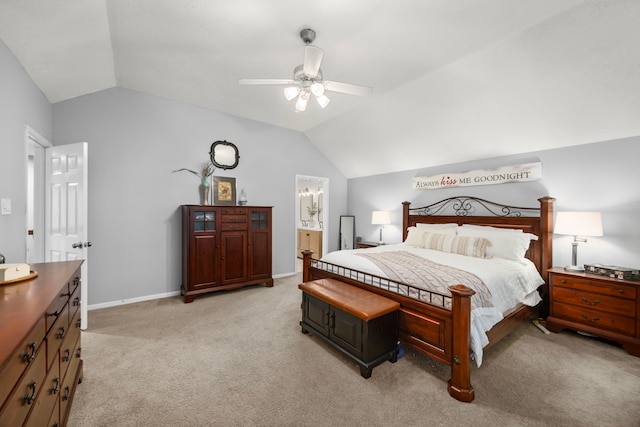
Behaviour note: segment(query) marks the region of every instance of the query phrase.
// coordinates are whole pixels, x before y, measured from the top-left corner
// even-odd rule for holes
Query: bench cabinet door
[[[303,322],[305,323],[328,338],[330,334],[329,326],[330,305],[327,303],[305,293],[303,293]]]
[[[330,339],[344,349],[348,351],[356,357],[361,358],[362,354],[363,326],[364,322],[360,319],[350,314],[338,309],[332,308],[330,315]]]

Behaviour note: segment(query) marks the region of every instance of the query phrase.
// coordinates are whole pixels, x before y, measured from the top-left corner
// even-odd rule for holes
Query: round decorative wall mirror
[[[212,164],[216,167],[224,170],[236,168],[239,162],[239,151],[235,144],[224,140],[222,141],[217,141],[213,142],[209,153]]]

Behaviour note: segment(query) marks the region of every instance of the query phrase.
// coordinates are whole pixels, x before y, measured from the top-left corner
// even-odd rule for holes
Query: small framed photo
[[[212,191],[213,205],[223,205],[236,206],[236,178],[212,176]]]

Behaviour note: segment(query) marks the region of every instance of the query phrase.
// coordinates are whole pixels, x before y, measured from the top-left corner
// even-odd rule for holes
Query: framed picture
[[[225,205],[236,206],[236,178],[212,176],[212,191],[213,205]]]

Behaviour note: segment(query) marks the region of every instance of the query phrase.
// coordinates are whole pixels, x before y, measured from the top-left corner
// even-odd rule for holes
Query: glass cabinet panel
[[[207,231],[216,231],[215,220],[216,216],[214,211],[194,211],[194,231],[198,232]]]

